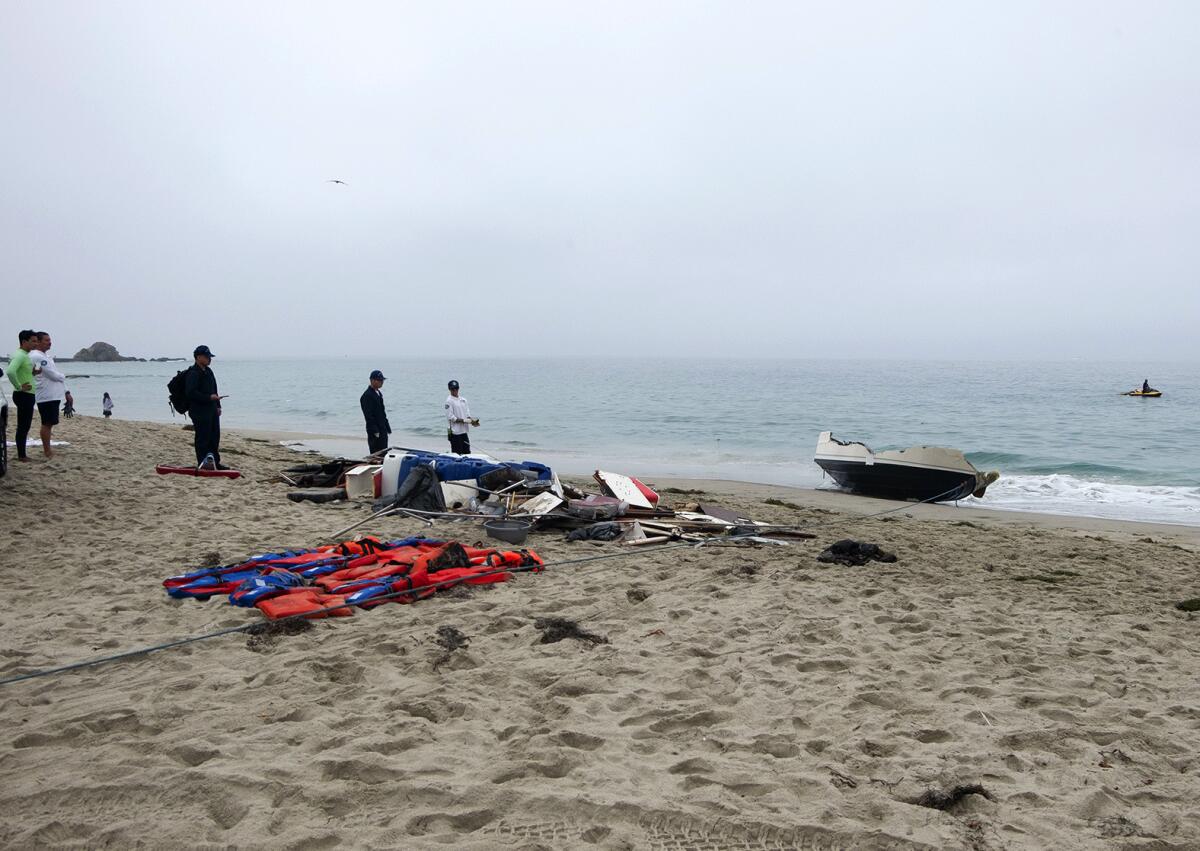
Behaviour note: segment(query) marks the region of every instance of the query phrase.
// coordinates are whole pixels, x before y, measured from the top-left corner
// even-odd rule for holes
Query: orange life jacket
[[[255,606],[269,619],[273,620],[298,615],[314,618],[353,616],[353,609],[344,605],[345,597],[321,593],[313,588],[306,587],[295,589],[287,593],[259,601]],[[326,612],[319,611],[330,606],[341,606]]]

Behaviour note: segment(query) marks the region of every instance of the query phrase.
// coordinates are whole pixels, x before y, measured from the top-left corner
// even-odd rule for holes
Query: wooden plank
[[[736,512],[713,503],[699,503],[699,513],[737,525],[744,519]]]

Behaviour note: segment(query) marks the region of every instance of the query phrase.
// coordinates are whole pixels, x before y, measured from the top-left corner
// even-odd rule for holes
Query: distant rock
[[[113,344],[105,342],[95,342],[90,346],[82,349],[74,356],[73,360],[83,362],[112,362],[135,361],[139,358],[122,356]]]

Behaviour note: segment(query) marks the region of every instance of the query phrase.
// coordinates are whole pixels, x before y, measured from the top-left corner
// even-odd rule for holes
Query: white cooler
[[[380,495],[377,488],[377,479],[383,468],[383,465],[359,465],[348,470],[345,475],[345,486],[348,499],[374,499]]]

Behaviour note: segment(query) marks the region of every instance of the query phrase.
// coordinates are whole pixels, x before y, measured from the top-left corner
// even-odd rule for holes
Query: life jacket
[[[534,552],[527,550],[518,551],[491,551],[485,558],[482,563],[491,567],[521,567],[534,566],[535,570],[544,564],[541,558]]]
[[[266,562],[270,564],[279,566],[298,567],[313,565],[334,561],[344,563],[355,557],[326,551],[313,551],[313,552],[285,555],[267,559],[260,559],[259,563]]]
[[[358,585],[378,581],[388,577],[409,575],[415,566],[409,561],[392,560],[346,576],[336,575],[319,578],[315,583],[326,590],[336,593],[343,593],[342,589],[349,585]]]
[[[296,572],[305,579],[312,579],[342,570],[348,566],[349,562],[345,561],[343,557],[338,558],[304,567]]]
[[[358,540],[348,541],[322,548],[343,555],[362,555],[371,553],[384,548],[384,544],[377,538],[368,536]]]
[[[449,569],[467,567],[471,566],[471,556],[463,546],[455,542],[448,542],[437,548],[426,551],[420,554],[414,562],[414,566],[419,568],[430,574]]]
[[[257,601],[255,605],[268,619],[274,620],[299,615],[312,618],[353,616],[353,609],[343,605],[346,601],[345,597],[321,593],[313,588],[303,587],[289,590],[284,593]],[[326,612],[321,610],[332,606],[340,606]]]
[[[436,593],[436,589],[421,587],[427,584],[427,574],[423,573],[419,579],[411,575],[393,577],[364,584],[345,597],[349,604],[367,608],[389,602],[408,603],[427,598]],[[420,589],[409,593],[402,593],[415,588]],[[388,595],[395,595],[384,599],[376,599]]]
[[[243,561],[224,565],[202,568],[168,578],[163,581],[164,587],[170,588],[188,584],[205,577],[214,576],[219,576],[226,573],[247,569],[258,563],[295,554],[293,553],[285,554],[271,554],[256,556]]]
[[[243,581],[259,575],[260,568],[239,566],[223,568],[221,571],[176,577],[163,581],[169,596],[176,599],[193,598],[203,601],[214,595],[226,594],[231,592]]]
[[[416,558],[399,558],[389,560],[378,565],[354,571],[347,571],[319,579],[318,582],[322,587],[335,593],[343,593],[339,589],[348,585],[360,585],[364,583],[377,582],[397,577],[417,577],[423,584],[428,573],[425,563]]]
[[[282,569],[270,569],[264,573],[243,581],[229,594],[230,604],[246,607],[253,607],[261,600],[287,593],[294,588],[303,587],[303,580],[298,575]]]
[[[372,575],[377,578],[399,572],[405,572],[421,554],[421,550],[414,547],[407,547],[387,552],[385,559],[377,556],[372,562],[353,566],[348,565],[341,569],[319,576],[314,583],[328,591],[339,585]]]
[[[412,537],[400,540],[384,542],[373,536],[367,536],[356,540],[348,541],[335,545],[329,545],[319,548],[323,551],[337,552],[342,555],[367,555],[401,547],[425,544],[439,545],[444,542],[416,537]]]
[[[437,583],[439,591],[451,587],[462,581],[473,585],[492,584],[506,581],[512,578],[512,574],[507,572],[491,572],[495,569],[489,567],[474,567],[470,568],[452,568],[439,571],[430,577],[430,582]]]

